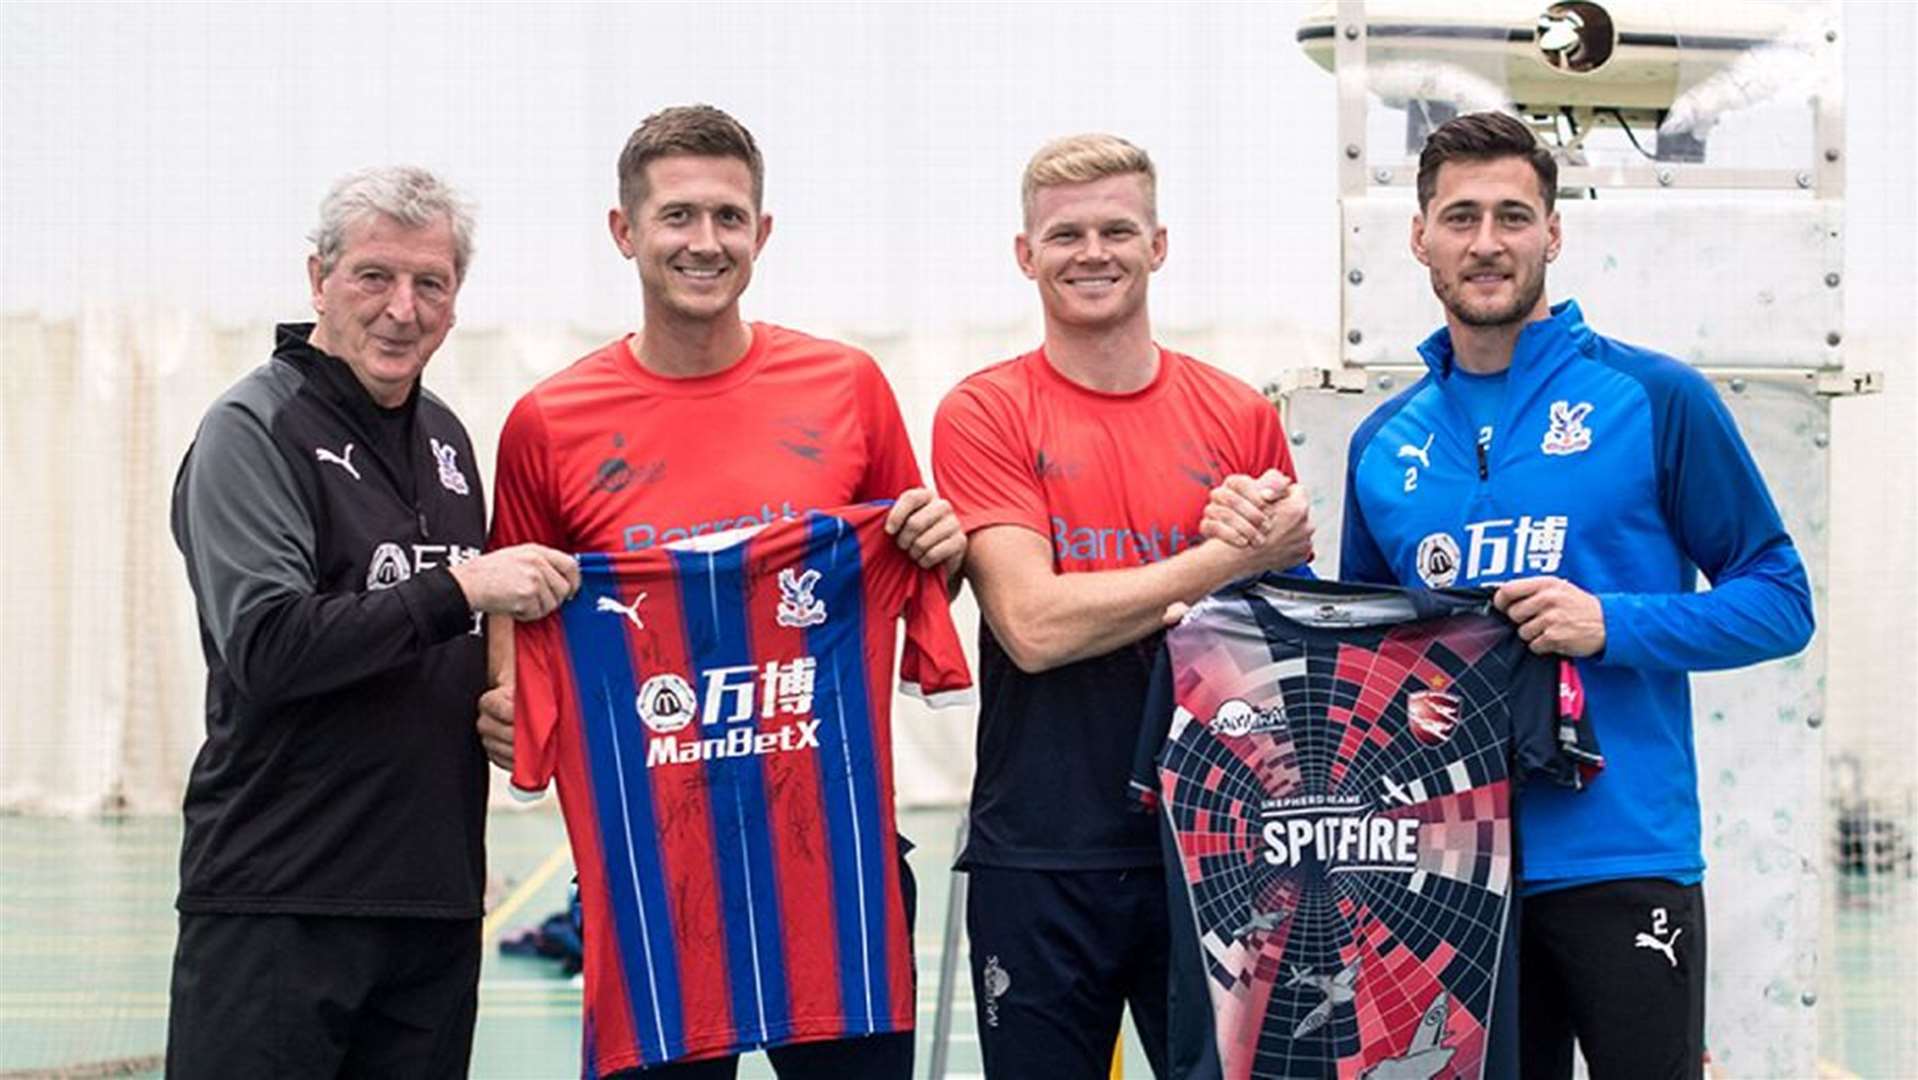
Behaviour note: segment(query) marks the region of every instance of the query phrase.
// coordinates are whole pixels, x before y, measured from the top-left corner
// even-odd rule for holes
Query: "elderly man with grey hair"
[[[456,195],[429,172],[389,167],[349,175],[326,195],[307,268],[317,322],[279,325],[273,356],[226,392],[208,411],[175,479],[171,523],[195,599],[207,674],[206,739],[188,780],[168,1046],[168,1076],[461,1076],[467,1071],[475,1015],[484,874],[485,758],[470,722],[485,678],[484,614],[541,618],[578,587],[571,557],[533,544],[482,555],[485,505],[467,433],[451,409],[420,386],[421,372],[448,332],[471,251],[472,217]]]

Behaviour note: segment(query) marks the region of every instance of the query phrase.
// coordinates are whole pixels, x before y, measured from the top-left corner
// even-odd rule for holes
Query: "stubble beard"
[[[1459,294],[1463,292],[1464,274],[1460,275],[1458,289],[1451,289],[1445,285],[1441,271],[1435,267],[1429,271],[1434,290],[1449,314],[1463,325],[1481,328],[1504,327],[1525,321],[1538,304],[1545,288],[1545,276],[1542,264],[1532,269],[1532,273],[1519,279],[1520,290],[1511,304],[1493,310],[1477,309],[1468,306],[1459,299]]]

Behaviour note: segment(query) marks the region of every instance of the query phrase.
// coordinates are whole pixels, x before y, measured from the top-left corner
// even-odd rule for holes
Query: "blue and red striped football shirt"
[[[939,575],[916,567],[883,530],[887,506],[877,502],[637,552],[581,555],[582,590],[552,617],[517,628],[514,787],[535,792],[556,779],[580,880],[585,923],[586,1074],[781,1045],[910,1029],[916,1004],[896,853],[889,719],[896,619],[907,621],[901,687],[934,700],[969,697],[970,680]]]

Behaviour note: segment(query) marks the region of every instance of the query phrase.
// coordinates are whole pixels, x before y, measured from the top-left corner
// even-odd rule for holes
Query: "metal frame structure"
[[[964,943],[966,898],[969,879],[965,873],[955,869],[949,872],[949,888],[945,913],[936,996],[934,1023],[927,1073],[928,1080],[944,1080],[948,1071],[949,1051],[959,968],[958,954]],[[952,848],[955,854],[965,849],[970,811],[962,807]]]
[[[1844,124],[1840,102],[1821,97],[1813,104],[1815,160],[1799,168],[1750,169],[1679,162],[1658,162],[1601,167],[1565,166],[1560,169],[1561,188],[1809,191],[1821,198],[1841,198],[1845,180]],[[1340,158],[1339,167],[1340,195],[1344,198],[1363,196],[1369,187],[1409,187],[1416,181],[1416,165],[1368,165],[1366,127],[1368,34],[1364,0],[1339,0],[1334,48],[1338,96]],[[1838,44],[1837,29],[1826,31],[1827,44]]]

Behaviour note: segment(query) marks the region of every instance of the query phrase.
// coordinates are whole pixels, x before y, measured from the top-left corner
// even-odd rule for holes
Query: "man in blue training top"
[[[1419,347],[1430,373],[1376,410],[1355,432],[1349,451],[1340,571],[1342,579],[1430,586],[1497,586],[1496,601],[1536,652],[1575,656],[1609,765],[1586,793],[1535,784],[1522,792],[1521,1051],[1525,1078],[1571,1077],[1574,1040],[1596,1080],[1701,1075],[1706,957],[1699,810],[1687,671],[1741,667],[1801,650],[1814,627],[1806,572],[1732,418],[1707,380],[1683,362],[1595,334],[1574,301],[1547,304],[1544,271],[1561,246],[1554,159],[1522,122],[1498,113],[1462,115],[1433,131],[1421,155],[1411,246],[1446,310],[1446,324]],[[1213,499],[1259,525],[1259,481],[1235,477]],[[1713,588],[1694,591],[1701,570]]]

